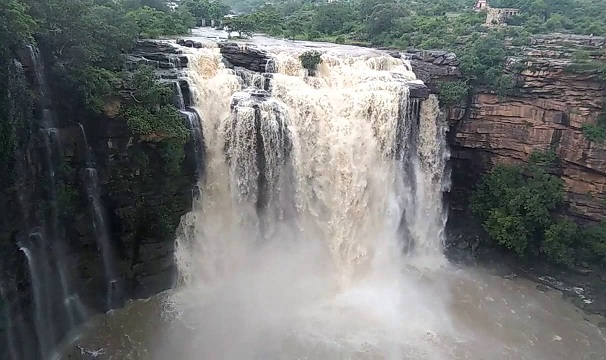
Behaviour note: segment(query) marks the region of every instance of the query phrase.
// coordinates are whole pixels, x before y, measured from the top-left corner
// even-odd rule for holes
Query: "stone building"
[[[488,4],[487,0],[477,0],[476,5],[475,3],[474,9],[477,11],[482,10],[488,8]]]
[[[488,26],[501,26],[506,25],[506,19],[519,13],[519,9],[513,8],[494,8],[490,7],[487,0],[477,0],[473,8],[477,11],[485,11],[487,14],[485,25]]]

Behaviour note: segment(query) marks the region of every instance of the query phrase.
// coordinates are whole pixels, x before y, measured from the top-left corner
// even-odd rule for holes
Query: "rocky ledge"
[[[425,51],[412,49],[408,49],[404,56],[411,61],[412,68],[417,78],[423,81],[433,92],[437,92],[437,81],[446,81],[458,79],[461,75],[459,67],[460,63],[455,54],[450,52],[434,50]]]
[[[517,77],[517,86],[510,95],[500,96],[480,88],[474,89],[466,101],[447,110],[451,126],[449,139],[453,157],[453,190],[467,192],[481,174],[496,163],[517,163],[527,161],[532,151],[554,149],[560,161],[556,173],[564,180],[568,213],[580,219],[595,221],[606,220],[606,144],[586,139],[582,129],[586,124],[596,124],[602,114],[606,91],[596,69],[591,68],[592,61],[580,64],[572,60],[575,48],[579,46],[597,59],[602,55],[603,38],[554,35],[538,37],[531,42],[535,45],[521,49],[521,55],[510,60],[507,69]],[[448,80],[457,75],[446,68],[437,69],[426,63],[420,69],[433,68],[435,72],[430,72],[428,82]]]
[[[240,68],[259,73],[272,73],[271,64],[272,56],[265,51],[251,44],[232,42],[219,42],[218,46],[223,57],[224,61],[227,66],[235,69]],[[450,53],[436,51],[433,61],[437,64],[436,69],[432,68],[426,71],[427,74],[438,69],[442,69],[450,63],[454,62],[458,65],[456,58],[452,59]],[[425,85],[420,83],[413,83],[408,85],[410,91],[409,96],[413,98],[426,99],[432,90]],[[201,48],[204,44],[191,40],[177,40],[178,45],[196,48]],[[400,52],[386,51],[386,54],[396,57],[401,57]],[[458,68],[452,67],[450,71],[459,76]],[[418,63],[426,64],[425,60]]]

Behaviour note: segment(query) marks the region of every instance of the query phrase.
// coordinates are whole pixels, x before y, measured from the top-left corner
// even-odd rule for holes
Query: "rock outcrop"
[[[552,35],[533,38],[532,46],[522,49],[523,56],[510,59],[507,69],[517,75],[517,87],[511,95],[500,96],[482,89],[474,89],[466,103],[451,107],[447,111],[451,127],[449,137],[453,161],[453,197],[466,198],[471,184],[475,183],[482,173],[497,163],[514,163],[527,161],[532,151],[553,149],[561,162],[557,173],[564,181],[566,201],[569,214],[580,219],[595,221],[606,220],[606,144],[591,141],[584,136],[582,127],[587,124],[595,124],[602,113],[606,92],[592,61],[601,58],[604,38],[564,35]],[[435,64],[427,54],[421,53],[417,59],[413,58],[413,67],[431,86],[435,81],[448,80],[458,75],[453,62],[446,66]],[[580,64],[574,60],[574,51],[583,50],[588,52],[588,60]],[[461,202],[454,201],[455,206]]]
[[[237,69],[240,68],[250,71],[260,73],[268,73],[270,76],[273,71],[271,64],[272,56],[263,50],[250,44],[242,44],[234,42],[220,42],[218,44],[220,51],[227,66]],[[423,84],[410,84],[409,96],[413,98],[425,99],[429,96],[431,89]],[[454,62],[458,65],[456,57],[451,58],[454,54],[435,51],[435,57],[431,60],[434,60],[441,65],[448,66],[450,62]],[[188,43],[181,41],[180,44],[191,47],[199,47],[195,42]],[[386,54],[396,57],[401,57],[400,53],[386,51]],[[452,67],[453,75],[460,75],[458,68]],[[430,73],[429,68],[426,73]]]
[[[450,52],[442,51],[425,51],[410,49],[404,55],[410,60],[413,70],[418,79],[422,80],[432,91],[437,92],[437,81],[446,81],[455,80],[461,77],[461,72],[459,68],[460,63],[455,54]]]
[[[253,46],[244,46],[240,44],[232,42],[218,43],[222,55],[225,60],[236,67],[241,67],[254,72],[267,72],[267,65],[271,58],[267,53]]]
[[[0,339],[5,339],[3,332],[9,332],[13,342],[0,348],[11,349],[0,356],[28,359],[40,358],[43,346],[35,341],[43,332],[50,347],[68,331],[92,315],[121,305],[128,299],[147,297],[174,286],[176,271],[174,260],[174,235],[181,216],[191,209],[196,177],[195,153],[191,142],[185,146],[185,159],[180,169],[168,168],[160,143],[135,136],[123,118],[119,117],[121,104],[132,100],[125,90],[122,96],[106,99],[103,113],[95,115],[73,104],[70,96],[57,87],[48,66],[52,60],[31,46],[18,54],[9,85],[12,99],[16,100],[11,106],[11,120],[15,130],[14,159],[10,161],[10,170],[0,175],[0,211],[3,215],[0,221],[0,308],[7,322],[5,327],[0,327]],[[132,64],[147,64],[156,67],[163,80],[183,84],[178,79],[180,70],[187,62],[172,46],[168,48],[161,43],[142,42],[130,58]],[[112,282],[108,284],[108,269],[111,265]],[[107,239],[106,248],[101,243]]]

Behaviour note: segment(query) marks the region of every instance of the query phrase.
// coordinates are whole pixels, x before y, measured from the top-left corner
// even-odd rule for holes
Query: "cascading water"
[[[42,235],[38,233],[30,235],[31,240],[29,244],[20,245],[20,249],[26,257],[28,264],[33,295],[35,315],[34,321],[41,352],[43,354],[49,354],[52,348],[53,342],[56,340],[54,332],[53,317],[52,313],[53,309],[52,302],[53,298],[49,288],[50,282],[48,279],[49,268],[45,254],[39,255],[33,251],[36,246],[40,246]],[[42,265],[41,269],[37,268]]]
[[[117,306],[120,296],[121,287],[115,272],[115,263],[113,249],[110,239],[109,230],[105,212],[101,200],[99,186],[99,179],[92,152],[90,148],[84,126],[80,124],[81,135],[85,146],[86,156],[86,167],[83,174],[85,186],[92,214],[92,222],[96,241],[102,256],[103,262],[106,285],[106,298],[105,305],[108,310]]]
[[[57,184],[56,175],[59,164],[60,130],[54,127],[55,120],[51,105],[51,100],[43,62],[38,49],[30,45],[29,50],[39,95],[39,125],[44,147],[44,154],[46,162],[48,213],[45,220],[46,225],[43,230],[36,228],[32,230],[27,244],[21,244],[20,248],[26,257],[29,269],[34,303],[33,310],[41,357],[46,358],[60,337],[87,318],[87,315],[77,293],[72,291],[69,276],[66,265],[66,246],[59,222],[59,211],[57,201]]]
[[[434,96],[422,102],[409,98],[409,83],[417,81],[406,61],[377,53],[370,55],[324,55],[316,77],[306,77],[296,53],[275,52],[271,75],[250,73],[241,69],[231,70],[224,68],[217,48],[194,49],[190,57],[190,82],[196,106],[200,109],[205,147],[205,175],[199,183],[203,195],[193,210],[183,218],[176,254],[183,287],[172,299],[195,334],[192,349],[184,350],[185,358],[212,357],[218,353],[224,358],[282,358],[278,354],[316,358],[396,358],[400,356],[428,356],[434,326],[447,328],[442,305],[432,300],[433,295],[413,266],[436,267],[443,263],[442,240],[445,217],[441,199],[445,184],[445,165],[448,154],[444,139],[445,126],[438,113],[438,103]],[[414,294],[406,294],[408,286],[415,289]]]
[[[507,279],[484,270],[447,264],[442,254],[442,240],[446,215],[442,210],[442,193],[449,185],[446,163],[449,154],[444,141],[446,126],[433,95],[423,101],[407,62],[373,50],[330,44],[283,41],[257,36],[250,41],[272,55],[264,75],[239,68],[227,69],[215,43],[205,41],[200,49],[182,49],[188,53],[189,83],[185,100],[180,88],[175,90],[175,99],[194,135],[200,129],[199,183],[192,211],[183,217],[178,236],[176,256],[180,272],[180,287],[145,300],[126,303],[126,307],[92,321],[89,328],[61,353],[67,358],[136,359],[307,359],[311,360],[336,359],[490,359],[494,358],[569,359],[602,359],[606,349],[605,335],[576,308],[551,291],[537,291],[536,284],[521,278]],[[314,78],[301,68],[297,53],[312,49],[326,52]],[[247,48],[235,53],[232,44],[223,49],[226,59],[248,55]],[[216,39],[217,31],[198,29],[193,32],[204,39]],[[255,49],[253,61],[266,62]]]
[[[198,164],[197,170],[199,175],[200,167],[203,161],[203,136],[201,126],[201,119],[197,109],[193,108],[186,108],[184,96],[179,82],[174,82],[174,104],[179,110],[185,119],[188,127],[191,131],[194,149],[196,163]],[[191,99],[189,99],[188,103],[191,103]]]

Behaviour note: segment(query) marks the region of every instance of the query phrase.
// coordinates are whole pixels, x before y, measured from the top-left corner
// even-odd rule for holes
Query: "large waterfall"
[[[309,76],[298,58],[300,51],[275,51],[265,74],[225,68],[217,47],[191,49],[189,74],[194,100],[201,119],[205,149],[204,168],[199,184],[200,192],[194,210],[184,217],[178,239],[177,259],[183,287],[175,296],[173,304],[198,335],[187,355],[193,358],[210,358],[220,353],[224,359],[253,358],[307,358],[390,358],[402,355],[428,355],[422,344],[432,342],[432,322],[448,322],[440,318],[440,306],[432,306],[434,295],[424,291],[422,273],[414,269],[437,268],[445,263],[443,252],[444,215],[441,196],[447,184],[445,134],[446,126],[439,113],[436,97],[425,100],[409,97],[409,84],[418,83],[406,60],[371,51],[361,54],[325,53],[314,76]]]
[[[255,35],[248,45],[200,43],[198,48],[180,48],[188,56],[187,85],[175,86],[175,100],[190,128],[199,181],[192,210],[182,218],[177,235],[176,259],[180,276],[174,289],[141,301],[126,302],[125,307],[91,319],[78,337],[58,351],[62,358],[184,360],[213,359],[306,360],[425,359],[602,359],[606,349],[603,332],[555,291],[539,291],[535,283],[514,275],[503,277],[489,271],[447,263],[443,254],[444,223],[443,194],[449,185],[445,139],[446,123],[439,111],[437,99],[424,92],[406,60],[375,50],[329,44],[282,41]],[[311,49],[322,51],[322,64],[311,74],[301,67],[300,54]],[[221,32],[199,29],[195,31],[196,39],[214,38]],[[48,322],[47,312],[35,313],[39,324]],[[43,287],[33,300],[44,304]],[[95,204],[94,186],[87,193]]]

